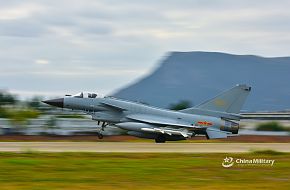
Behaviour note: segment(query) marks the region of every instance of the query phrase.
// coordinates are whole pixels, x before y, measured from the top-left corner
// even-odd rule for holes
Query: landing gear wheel
[[[157,143],[165,143],[166,141],[166,140],[165,136],[161,135],[159,136],[155,139],[156,144]]]
[[[207,133],[205,134],[207,139],[210,139]]]
[[[97,134],[97,135],[99,139],[103,139],[103,135],[100,133]]]

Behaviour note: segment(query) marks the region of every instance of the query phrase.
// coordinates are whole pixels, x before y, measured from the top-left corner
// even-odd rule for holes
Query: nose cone
[[[62,108],[64,107],[64,98],[57,98],[59,99],[54,99],[42,101],[44,103],[54,106]]]

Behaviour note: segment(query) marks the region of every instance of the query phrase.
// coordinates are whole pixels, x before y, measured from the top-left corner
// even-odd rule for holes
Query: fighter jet
[[[130,135],[142,138],[155,139],[155,143],[163,143],[166,141],[184,140],[199,135],[205,135],[208,139],[225,138],[237,135],[239,130],[239,125],[237,122],[241,119],[240,111],[252,87],[245,85],[236,85],[236,86],[197,106],[177,111],[170,110],[151,106],[136,102],[130,101],[108,96],[104,97],[94,93],[81,92],[75,95],[67,95],[62,98],[47,100],[42,102],[50,105],[69,109],[82,111],[91,116],[101,127],[97,137],[103,138],[102,132],[106,126],[114,126],[124,130]]]

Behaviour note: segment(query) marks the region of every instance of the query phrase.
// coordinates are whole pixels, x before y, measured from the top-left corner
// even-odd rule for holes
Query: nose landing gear
[[[99,139],[103,139],[103,134],[99,133],[97,133],[97,135]]]
[[[100,131],[99,129],[97,135],[97,136],[99,139],[103,139],[104,136],[103,135],[101,131],[104,131],[105,127],[109,124],[108,123],[99,121],[97,121],[98,123],[96,124],[101,125]]]

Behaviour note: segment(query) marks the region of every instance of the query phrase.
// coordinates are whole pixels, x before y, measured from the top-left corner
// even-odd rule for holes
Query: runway
[[[283,152],[290,152],[290,143],[166,143],[162,144],[150,143],[122,142],[0,142],[0,152],[25,152],[29,151],[46,152],[95,152],[104,153],[108,152],[125,153],[168,153],[238,153],[247,152],[255,150],[273,150]]]

